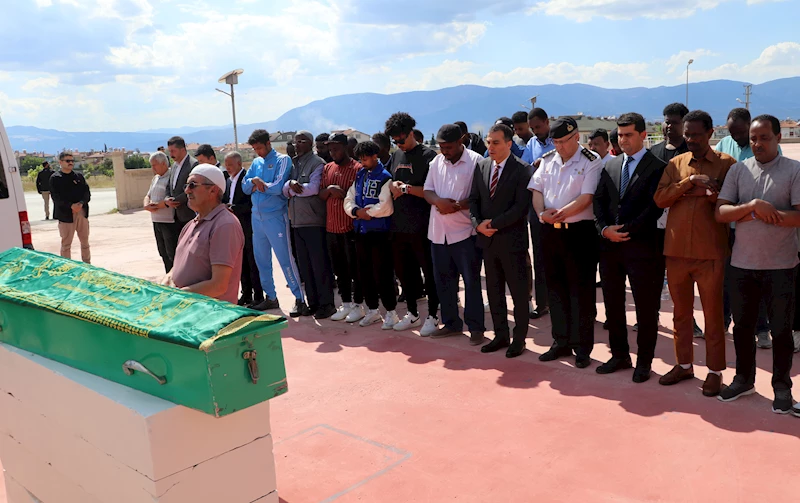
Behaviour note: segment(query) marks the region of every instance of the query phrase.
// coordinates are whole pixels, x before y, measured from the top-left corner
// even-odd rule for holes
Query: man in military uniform
[[[578,127],[574,118],[552,120],[550,133],[556,148],[543,156],[541,164],[527,187],[533,192],[533,207],[542,224],[542,242],[547,243],[544,249],[545,274],[551,311],[553,346],[538,358],[542,361],[550,361],[576,353],[575,365],[579,368],[589,367],[594,341],[595,288],[598,241],[592,205],[602,166],[601,158],[580,145]]]

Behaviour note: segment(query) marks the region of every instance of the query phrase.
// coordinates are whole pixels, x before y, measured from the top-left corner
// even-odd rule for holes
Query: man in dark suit
[[[184,191],[184,187],[187,182],[191,170],[198,164],[197,160],[188,154],[184,139],[178,136],[174,136],[168,140],[168,149],[170,157],[173,159],[174,163],[171,169],[170,182],[168,186],[167,199],[165,199],[167,205],[175,210],[176,214],[176,227],[178,234],[188,222],[194,218],[196,213],[188,206],[188,196]]]
[[[245,194],[242,189],[242,183],[247,170],[243,170],[241,153],[234,151],[228,153],[224,159],[224,166],[229,178],[227,183],[228,187],[223,201],[237,217],[241,225],[244,235],[244,247],[241,277],[241,286],[242,294],[238,301],[239,306],[257,305],[265,300],[260,280],[259,271],[255,259],[253,249],[253,233],[251,219],[252,204],[250,195]]]
[[[495,124],[489,131],[487,138],[489,157],[479,161],[475,171],[470,199],[470,211],[472,222],[478,232],[476,246],[483,250],[486,276],[487,293],[495,334],[494,340],[480,349],[487,354],[507,347],[506,356],[512,358],[523,354],[528,327],[528,316],[529,286],[532,280],[528,259],[528,243],[527,216],[532,202],[526,187],[533,171],[531,166],[510,153],[514,130],[503,124]],[[511,343],[507,315],[506,284],[510,291],[514,305],[515,327]]]
[[[600,270],[612,358],[595,370],[601,375],[632,367],[626,323],[626,276],[630,282],[635,304],[638,327],[638,357],[632,381],[642,383],[649,379],[657,338],[659,307],[665,264],[656,222],[663,211],[652,200],[666,165],[643,146],[647,136],[645,119],[639,113],[625,113],[617,120],[619,143],[624,154],[608,161],[602,171],[593,202],[596,227],[602,238],[600,246]]]

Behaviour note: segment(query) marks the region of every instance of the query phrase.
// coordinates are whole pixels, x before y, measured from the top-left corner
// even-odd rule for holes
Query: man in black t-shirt
[[[50,189],[54,204],[53,216],[58,222],[59,233],[61,238],[61,248],[60,253],[62,257],[71,258],[71,247],[75,234],[77,233],[80,243],[82,261],[89,264],[91,260],[89,241],[89,208],[88,204],[91,198],[90,189],[82,174],[74,172],[74,158],[71,152],[65,151],[59,154],[60,171],[54,173],[50,179]]]
[[[394,201],[394,211],[392,219],[392,233],[395,270],[405,293],[409,313],[394,327],[397,331],[419,326],[422,322],[417,307],[417,299],[421,297],[419,274],[420,267],[425,275],[425,288],[428,298],[428,316],[420,332],[421,337],[432,335],[438,328],[438,312],[439,302],[435,285],[431,254],[431,244],[427,237],[428,226],[431,208],[424,198],[424,186],[430,163],[437,155],[434,151],[417,142],[412,132],[417,122],[407,113],[400,112],[392,115],[387,121],[385,133],[392,139],[399,149],[393,154],[389,170],[393,177],[391,188]]]

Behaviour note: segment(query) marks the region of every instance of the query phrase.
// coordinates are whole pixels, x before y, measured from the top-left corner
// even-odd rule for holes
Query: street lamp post
[[[690,59],[687,64],[686,69],[686,97],[685,104],[688,109],[689,99],[689,65],[690,65],[695,61],[692,59]]]
[[[244,72],[241,68],[227,73],[220,78],[217,82],[231,85],[230,86],[230,93],[217,88],[216,90],[226,95],[230,96],[232,104],[233,125],[234,135],[234,149],[238,151],[238,139],[235,106],[234,84],[238,84],[238,76]]]

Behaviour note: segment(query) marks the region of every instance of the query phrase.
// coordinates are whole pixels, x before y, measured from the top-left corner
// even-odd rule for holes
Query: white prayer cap
[[[203,176],[216,185],[224,192],[226,189],[226,183],[224,175],[219,167],[209,164],[199,164],[191,170],[190,175],[196,175]]]

